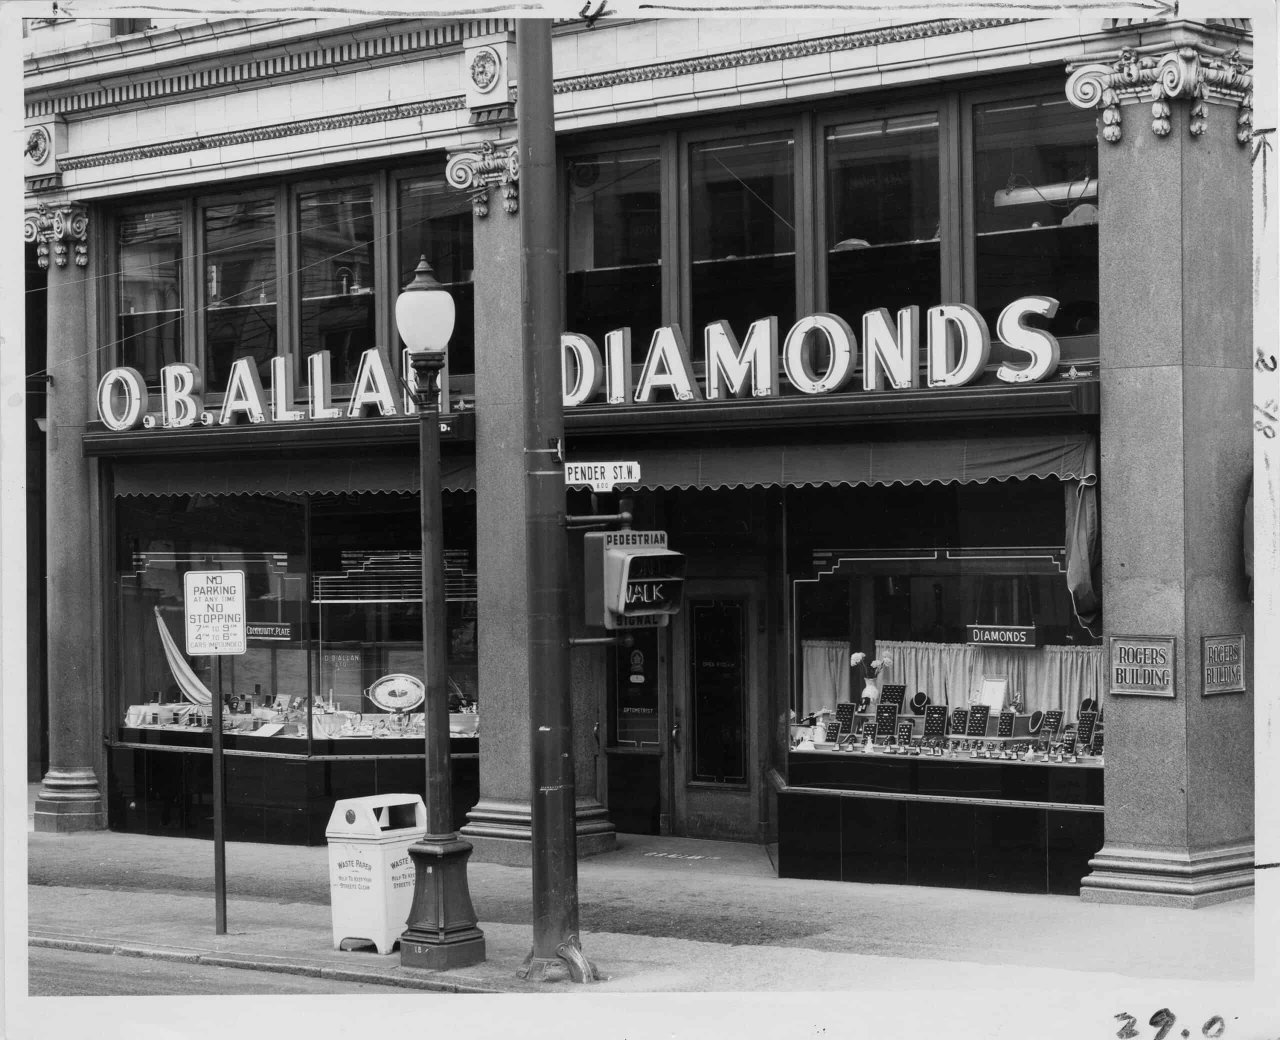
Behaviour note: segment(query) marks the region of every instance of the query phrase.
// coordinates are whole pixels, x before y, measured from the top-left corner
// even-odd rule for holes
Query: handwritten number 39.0
[[[1162,1008],[1153,1014],[1148,1024],[1158,1028],[1153,1040],[1164,1040],[1176,1022],[1176,1016],[1167,1008]],[[1134,1027],[1137,1021],[1135,1017],[1127,1013],[1119,1013],[1114,1016],[1116,1020],[1123,1021],[1123,1025],[1116,1035],[1119,1040],[1131,1040],[1139,1035]],[[1205,1022],[1201,1030],[1203,1036],[1209,1040],[1217,1040],[1225,1031],[1225,1023],[1221,1016],[1215,1015]]]

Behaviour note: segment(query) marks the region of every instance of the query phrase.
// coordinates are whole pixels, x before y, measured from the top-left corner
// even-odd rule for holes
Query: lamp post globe
[[[408,849],[415,866],[413,901],[400,942],[401,966],[437,970],[473,965],[485,959],[485,942],[470,899],[466,869],[472,846],[455,833],[452,818],[447,677],[447,640],[444,593],[443,532],[439,427],[436,381],[446,359],[447,344],[455,322],[455,306],[450,294],[435,280],[424,255],[418,263],[414,279],[397,298],[395,312],[399,334],[410,351],[415,376],[419,429],[423,656],[424,686],[426,835]]]
[[[454,328],[456,317],[455,303],[450,293],[436,280],[424,254],[420,259],[414,273],[414,279],[397,298],[395,309],[396,326],[401,338],[411,352],[435,352],[443,357]]]

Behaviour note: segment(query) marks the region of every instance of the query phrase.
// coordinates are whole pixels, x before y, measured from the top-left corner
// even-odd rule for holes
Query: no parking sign
[[[186,651],[189,656],[204,655],[243,655],[247,650],[245,611],[245,576],[242,570],[218,570],[214,571],[190,571],[184,575]]]

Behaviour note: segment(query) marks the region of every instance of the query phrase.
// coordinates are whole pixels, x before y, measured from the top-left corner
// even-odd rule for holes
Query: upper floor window
[[[302,193],[298,196],[298,223],[300,351],[304,355],[327,349],[334,385],[353,383],[363,351],[376,345],[373,190],[367,184]]]
[[[210,387],[222,387],[236,357],[252,356],[265,386],[270,376],[270,359],[278,353],[278,288],[275,205],[271,199],[208,206],[203,213],[204,242],[203,263],[205,283],[204,329],[205,339],[205,377]]]
[[[119,364],[136,368],[150,385],[159,385],[161,367],[183,360],[183,211],[181,207],[158,207],[125,215],[118,221],[116,238],[118,281],[116,336],[119,347]]]
[[[974,108],[974,253],[975,305],[993,330],[1000,310],[1015,298],[1036,294],[1054,296],[1060,307],[1048,327],[1056,337],[1098,333],[1098,165],[1094,114],[1076,108],[1058,94],[978,104]]]
[[[114,214],[115,284],[111,300],[116,356],[102,359],[104,367],[126,365],[140,369],[150,387],[159,387],[161,368],[181,361],[199,366],[207,394],[221,395],[236,359],[252,358],[265,390],[271,384],[271,359],[287,354],[295,358],[295,402],[309,393],[307,355],[328,350],[333,399],[340,401],[356,376],[363,352],[377,346],[398,354],[392,311],[399,291],[408,284],[420,255],[427,255],[439,280],[454,295],[458,319],[449,346],[450,372],[466,376],[450,383],[454,400],[469,393],[474,364],[474,316],[471,211],[469,196],[447,186],[441,174],[380,172],[350,183],[277,185],[131,207]]]
[[[706,325],[725,318],[735,326],[761,316],[776,315],[782,330],[794,322],[796,310],[794,136],[776,132],[756,137],[698,143],[691,147],[689,193],[692,327],[690,337],[698,337]]]
[[[827,307],[855,325],[863,311],[884,307],[894,316],[899,308],[916,304],[922,312],[940,301],[941,287],[938,120],[934,113],[912,115],[839,124],[826,129],[826,221]]]
[[[635,329],[631,355],[639,364],[647,347],[647,333],[662,324],[662,278],[661,261],[662,213],[659,150],[651,147],[594,154],[568,160],[568,242],[566,272],[567,315],[572,315],[571,330],[587,335],[603,349],[605,333],[625,326]]]
[[[147,31],[153,27],[151,19],[141,18],[112,18],[110,22],[110,33],[112,37],[135,34]]]
[[[1015,358],[998,341],[997,319],[1007,304],[1023,296],[1050,296],[1060,303],[1049,325],[1067,363],[1096,360],[1098,323],[1098,164],[1094,114],[1071,107],[1060,90],[1029,86],[1018,92],[962,89],[890,104],[862,97],[721,125],[684,125],[644,138],[569,146],[564,160],[566,215],[566,329],[601,341],[611,329],[632,328],[632,364],[642,362],[653,328],[680,323],[695,367],[701,362],[703,329],[723,319],[741,343],[759,318],[777,317],[780,346],[797,317],[827,311],[845,320],[861,343],[863,313],[916,306],[923,313],[940,304],[969,304],[984,317],[992,338],[991,367]],[[820,336],[808,347],[821,352]]]
[[[406,178],[398,184],[398,204],[397,292],[412,282],[419,257],[426,257],[435,277],[452,295],[455,305],[455,327],[449,343],[448,362],[450,375],[475,373],[475,359],[472,212],[468,195],[449,186],[442,175]]]

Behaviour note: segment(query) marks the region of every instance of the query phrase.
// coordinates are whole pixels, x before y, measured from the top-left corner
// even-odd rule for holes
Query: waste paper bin
[[[388,794],[336,801],[326,831],[329,854],[333,941],[337,949],[348,939],[372,943],[379,953],[389,953],[406,927],[414,890],[415,868],[407,849],[426,834],[425,806],[421,797],[407,794]]]

